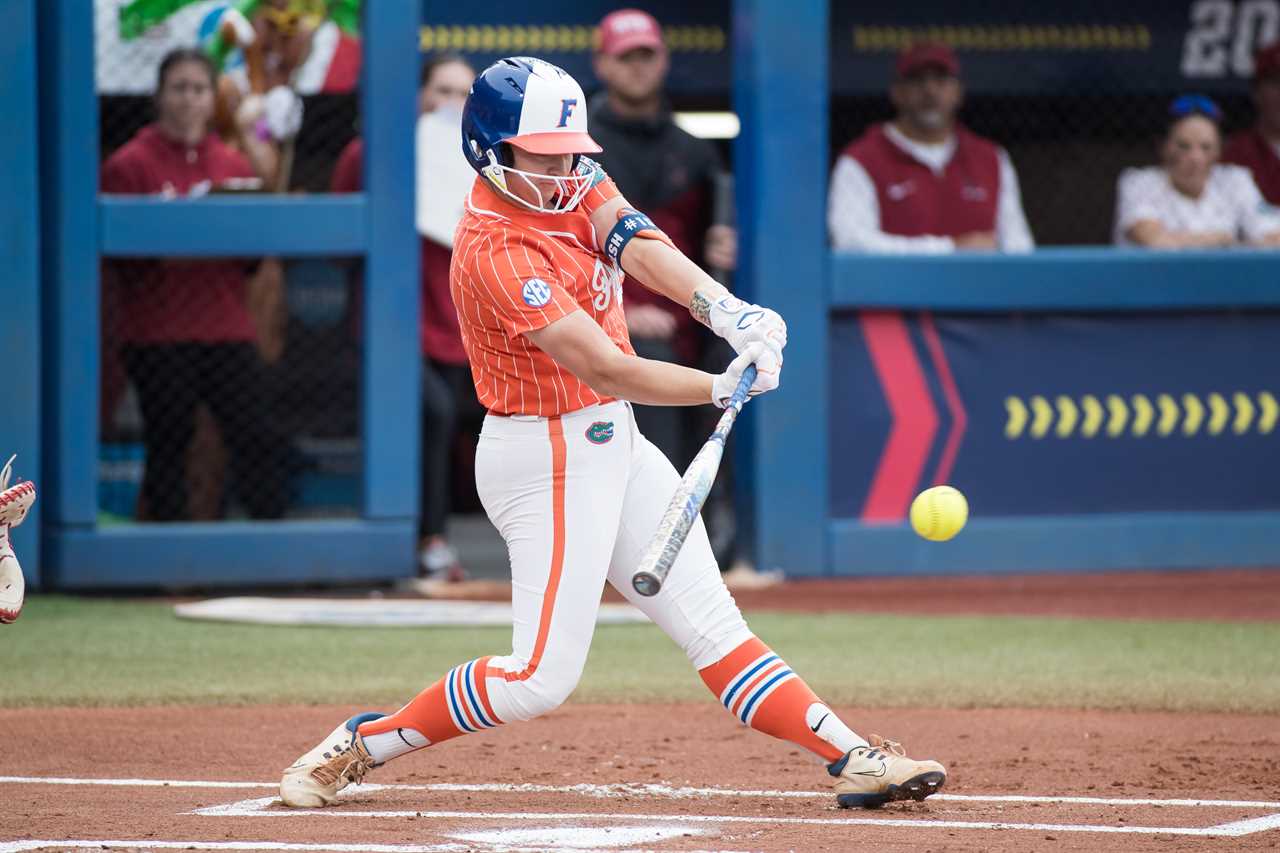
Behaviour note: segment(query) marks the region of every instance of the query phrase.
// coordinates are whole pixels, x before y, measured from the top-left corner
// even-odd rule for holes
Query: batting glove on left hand
[[[770,366],[768,373],[761,367],[762,363],[767,363],[774,354],[770,348],[758,342],[750,344],[733,360],[724,373],[718,375],[714,378],[711,401],[719,408],[725,408],[742,378],[742,374],[748,366],[755,364],[757,371],[756,378],[748,393],[748,398],[776,389],[779,383],[781,363],[778,359],[776,367]]]

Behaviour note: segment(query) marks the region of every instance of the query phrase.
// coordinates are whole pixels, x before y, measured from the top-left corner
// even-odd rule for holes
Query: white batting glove
[[[776,350],[780,364],[781,354],[787,343],[787,327],[781,316],[771,309],[745,302],[731,295],[725,295],[712,304],[708,314],[708,323],[713,332],[728,342],[737,353],[742,353],[748,344],[758,342]]]
[[[755,364],[757,368],[756,378],[748,393],[748,398],[776,389],[779,383],[781,366],[780,358],[776,360],[776,367],[771,367],[768,372],[761,368],[761,363],[769,361],[775,354],[771,348],[758,342],[747,345],[743,352],[732,361],[725,372],[716,376],[713,383],[711,402],[720,408],[725,408],[741,380],[743,373],[749,365]]]

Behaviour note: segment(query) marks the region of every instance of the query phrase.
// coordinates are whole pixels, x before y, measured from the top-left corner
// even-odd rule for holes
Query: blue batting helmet
[[[577,155],[602,151],[587,131],[586,100],[582,89],[572,76],[557,66],[534,57],[510,57],[495,62],[476,77],[463,110],[462,123],[462,145],[464,155],[471,166],[500,192],[527,207],[543,210],[565,210],[563,204],[574,196],[581,197],[577,186],[566,187],[568,194],[561,193],[561,205],[553,208],[533,205],[511,194],[507,186],[507,173],[544,177],[515,170],[508,144],[533,154],[573,154],[576,171]]]

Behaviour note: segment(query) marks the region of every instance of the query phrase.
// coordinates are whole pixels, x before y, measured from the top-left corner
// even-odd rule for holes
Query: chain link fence
[[[212,259],[114,258],[102,261],[102,388],[99,505],[103,521],[165,521],[357,515],[361,466],[359,395],[360,346],[353,259],[269,258]],[[223,192],[327,191],[339,153],[357,132],[359,54],[358,3],[281,0],[238,3],[160,0],[95,0],[96,82],[100,119],[101,191],[172,198]]]
[[[94,0],[96,88],[99,104],[101,148],[104,158],[134,137],[139,130],[160,120],[159,66],[166,55],[178,48],[192,48],[207,56],[215,76],[210,125],[219,138],[247,158],[263,191],[326,191],[338,153],[357,132],[359,59],[359,0],[190,0]]]
[[[360,341],[350,275],[355,259],[241,259],[198,261],[152,258],[105,259],[103,266],[101,457],[99,503],[105,521],[356,516],[359,510],[361,451],[359,412]]]
[[[1167,120],[1168,103],[1177,93],[1123,94],[1099,92],[1090,94],[1020,95],[969,94],[958,118],[968,129],[1006,148],[1017,172],[1024,211],[1038,246],[1107,244],[1111,243],[1117,178],[1125,168],[1154,165]],[[831,133],[832,159],[871,125],[893,119],[893,110],[885,96],[833,97]],[[1244,127],[1252,113],[1247,94],[1217,98],[1227,117],[1222,126],[1225,135]]]
[[[1045,4],[1035,8],[1002,0],[958,6],[930,2],[905,9],[866,8],[864,4],[831,4],[831,160],[870,127],[895,116],[888,97],[898,54],[908,45],[929,42],[950,45],[960,63],[959,76],[965,90],[959,120],[964,126],[1006,148],[1014,164],[1021,187],[1023,206],[1037,246],[1111,243],[1117,179],[1124,168],[1156,165],[1172,99],[1187,92],[1206,92],[1222,110],[1223,139],[1255,122],[1250,90],[1254,50],[1280,38],[1280,0],[1196,0],[1160,2]]]

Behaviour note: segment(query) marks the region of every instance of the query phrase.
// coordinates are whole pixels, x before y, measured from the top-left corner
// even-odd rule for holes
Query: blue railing
[[[865,255],[834,253],[831,264],[831,308],[886,308],[973,311],[1041,311],[1074,310],[1090,312],[1187,310],[1197,308],[1280,307],[1280,253],[1263,250],[1161,252],[1103,247],[1041,249],[1026,255],[975,253],[939,256]]]
[[[366,193],[347,197],[212,198],[180,201],[97,196],[98,134],[93,62],[93,17],[78,0],[52,0],[39,4],[39,74],[43,212],[45,317],[43,522],[45,583],[61,587],[180,586],[217,583],[282,582],[393,578],[411,573],[417,509],[416,479],[404,474],[417,468],[419,371],[417,243],[413,227],[413,130],[416,83],[417,32],[421,10],[419,3],[365,3],[362,92],[376,94],[363,100]],[[368,273],[363,325],[379,332],[363,340],[361,424],[363,461],[359,520],[218,524],[97,526],[99,261],[102,256],[252,256],[363,255]]]

